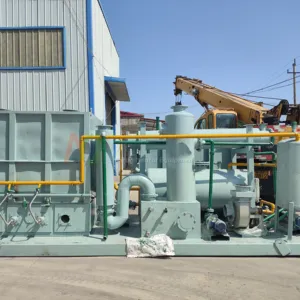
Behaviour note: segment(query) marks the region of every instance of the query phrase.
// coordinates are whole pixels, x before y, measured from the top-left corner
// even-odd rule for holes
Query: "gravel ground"
[[[79,300],[98,299],[102,300],[109,299],[147,299],[151,300],[158,299],[236,299],[259,300],[273,299],[300,300],[300,260],[295,258],[188,258],[152,259],[106,258],[1,258],[0,279],[0,300],[67,299]]]

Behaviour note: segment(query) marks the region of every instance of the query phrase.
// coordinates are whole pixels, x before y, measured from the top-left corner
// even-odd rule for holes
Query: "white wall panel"
[[[104,76],[119,77],[119,56],[107,24],[103,13],[99,5],[98,0],[93,0],[93,32],[94,40],[93,38],[94,48],[94,74],[95,92],[94,90],[95,98],[95,115],[102,120],[105,118],[105,101]],[[119,101],[116,101],[116,133],[119,134],[120,132],[120,105]],[[117,162],[120,159],[119,154],[119,144],[116,147],[116,153],[115,153]]]
[[[104,119],[105,109],[105,104],[104,95],[105,91],[104,86],[104,76],[108,76],[119,77],[119,57],[107,24],[105,18],[97,0],[93,0],[93,24],[94,62],[95,104],[95,115],[102,120]]]
[[[65,26],[66,30],[66,70],[59,70],[51,71],[47,70],[21,71],[8,71],[0,70],[0,108],[4,109],[19,110],[51,110],[56,111],[66,109],[88,111],[87,51],[86,28],[86,0],[0,0],[0,27],[51,26]]]

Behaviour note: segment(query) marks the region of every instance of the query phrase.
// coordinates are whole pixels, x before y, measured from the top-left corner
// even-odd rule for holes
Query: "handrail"
[[[132,139],[165,139],[198,138],[208,139],[219,138],[238,138],[242,137],[246,138],[257,137],[295,137],[296,141],[300,141],[300,135],[299,133],[291,132],[278,132],[270,133],[263,132],[259,133],[235,133],[213,134],[176,134],[172,135],[168,134],[162,135],[135,135],[129,137]],[[128,139],[128,135],[108,135],[107,134],[106,139],[119,139],[121,140]]]
[[[274,133],[259,133],[227,134],[190,134],[168,135],[141,135],[131,136],[132,139],[169,139],[192,138],[210,138],[208,139],[217,138],[222,138],[257,137],[295,137],[296,141],[300,141],[300,134],[293,132],[278,132]],[[101,139],[101,136],[91,135],[84,135],[80,137],[80,181],[15,181],[11,180],[5,181],[0,181],[0,185],[82,185],[85,181],[84,166],[85,162],[84,157],[84,140],[92,140]],[[128,139],[128,135],[108,135],[105,139],[119,139],[121,140]]]
[[[276,163],[255,163],[254,166],[259,167],[267,167],[276,168]],[[232,166],[245,167],[247,167],[247,163],[229,163],[228,165],[228,169],[232,168]]]
[[[78,181],[14,181],[10,180],[6,181],[0,181],[0,185],[10,185],[8,186],[15,185],[79,185],[84,184],[85,180],[84,167],[85,162],[84,157],[84,140],[88,140],[101,139],[101,136],[93,136],[88,135],[84,136],[81,136],[80,141],[80,180]]]

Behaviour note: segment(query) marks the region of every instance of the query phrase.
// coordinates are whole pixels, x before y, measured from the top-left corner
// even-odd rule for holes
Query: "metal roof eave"
[[[105,76],[104,78],[106,86],[108,86],[109,90],[111,91],[115,98],[114,100],[122,101],[126,102],[130,102],[129,92],[128,91],[126,83],[124,78],[113,77],[109,77]]]

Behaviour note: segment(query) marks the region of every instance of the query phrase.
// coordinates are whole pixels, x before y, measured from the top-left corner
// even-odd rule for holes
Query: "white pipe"
[[[116,216],[109,215],[108,220],[108,227],[111,231],[119,228],[125,224],[129,217],[128,210],[129,210],[130,190],[133,186],[139,186],[143,192],[140,196],[142,200],[155,200],[157,196],[155,189],[154,183],[146,176],[142,174],[132,174],[127,176],[123,179],[119,185],[117,195],[117,199]]]

